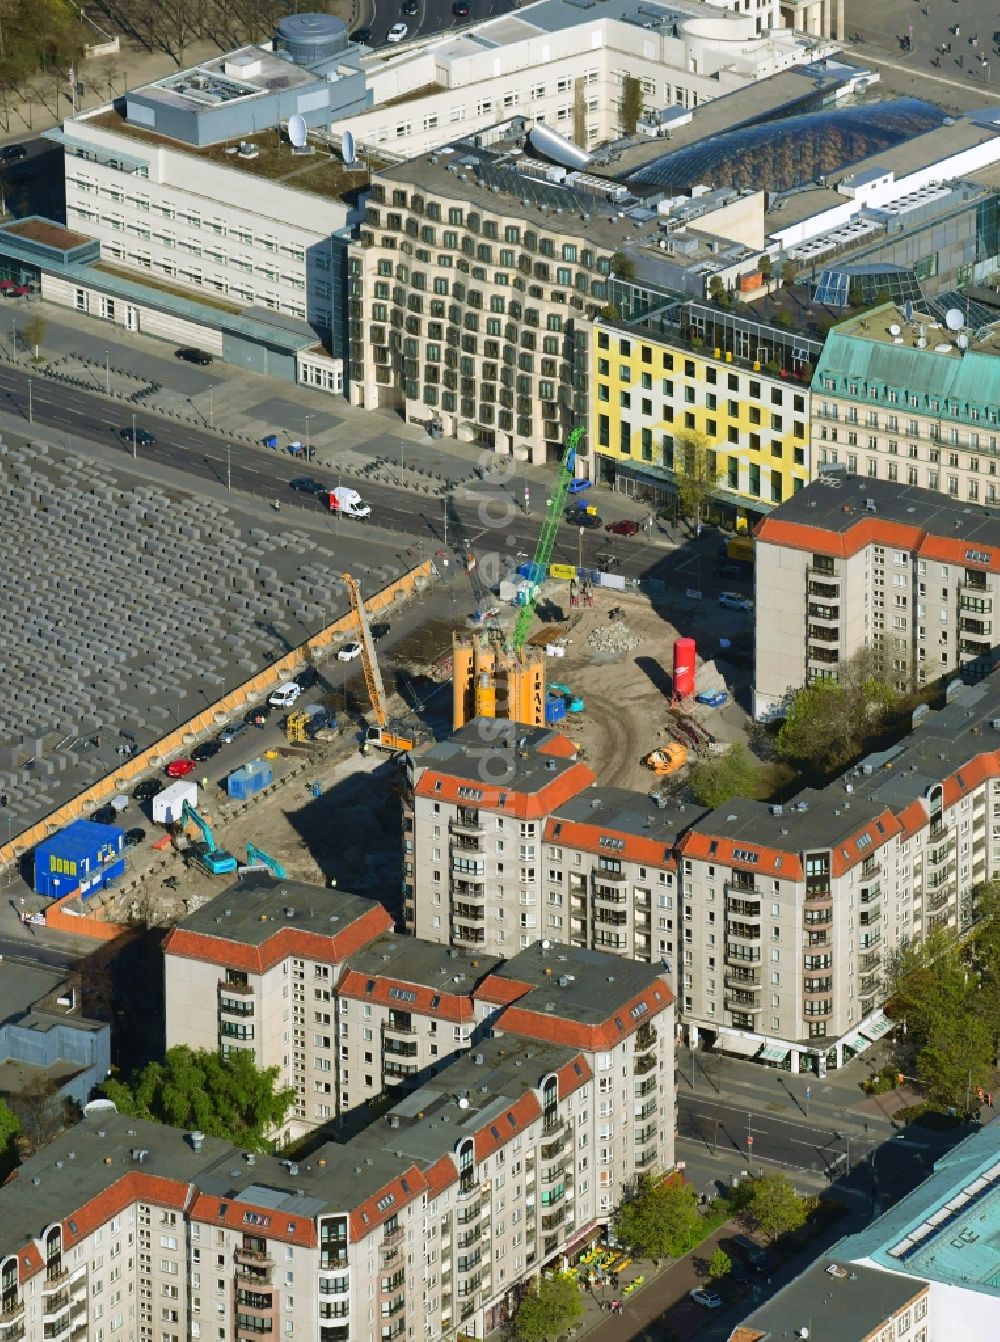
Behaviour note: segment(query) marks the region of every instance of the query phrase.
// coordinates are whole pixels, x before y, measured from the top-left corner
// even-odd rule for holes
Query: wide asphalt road
[[[294,477],[311,474],[332,486],[342,483],[356,486],[373,509],[371,522],[423,542],[423,554],[459,550],[467,538],[482,562],[489,554],[501,556],[500,570],[532,557],[542,523],[543,498],[538,497],[528,516],[524,514],[517,487],[480,482],[445,499],[421,496],[406,490],[329,473],[284,456],[226,442],[211,431],[171,420],[139,407],[134,418],[138,427],[154,434],[155,444],[137,448],[137,460],[153,459],[188,476],[231,484],[233,490],[280,501],[281,509],[323,511],[320,501],[288,487]],[[0,407],[22,419],[25,433],[33,423],[64,434],[70,447],[74,435],[121,449],[124,467],[133,450],[119,436],[132,422],[132,411],[91,392],[57,383],[19,368],[0,366]],[[714,540],[706,534],[698,547],[666,548],[643,538],[608,535],[602,528],[580,534],[577,527],[565,522],[556,541],[552,561],[604,568],[610,555],[616,571],[629,578],[654,577],[679,587],[702,586],[707,592],[738,585],[731,578],[720,581],[713,576]],[[371,524],[330,517],[330,525],[348,531]]]
[[[359,16],[354,28],[367,28],[371,33],[371,47],[382,47],[389,28],[402,21],[408,28],[407,40],[439,34],[449,29],[467,26],[510,11],[514,8],[513,0],[470,0],[470,13],[466,16],[457,16],[453,11],[453,0],[416,0],[415,12],[404,13],[404,0],[360,0],[358,8]],[[415,9],[411,0],[409,10]]]

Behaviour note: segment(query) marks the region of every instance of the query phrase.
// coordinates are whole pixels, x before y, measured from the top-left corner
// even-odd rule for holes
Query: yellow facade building
[[[687,431],[706,435],[718,481],[713,502],[749,523],[803,488],[810,478],[810,378],[820,345],[743,319],[729,320],[723,326],[688,324],[684,335],[651,330],[648,323],[619,327],[603,322],[595,328],[592,350],[590,425],[597,479],[614,479],[616,489],[669,503],[674,496],[675,436]],[[714,314],[706,305],[684,305],[685,318]]]

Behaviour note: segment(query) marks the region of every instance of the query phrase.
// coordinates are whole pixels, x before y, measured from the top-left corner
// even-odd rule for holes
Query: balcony
[[[479,929],[463,925],[456,925],[453,932],[453,940],[456,945],[478,946],[484,944],[486,939],[485,929]]]
[[[4,1326],[12,1323],[24,1314],[25,1306],[23,1299],[6,1303],[0,1313],[0,1326]]]
[[[452,856],[460,854],[465,857],[485,857],[486,853],[484,839],[462,836],[453,836],[450,847]]]
[[[927,906],[930,911],[934,912],[944,907],[953,897],[953,892],[946,889],[940,893],[930,897],[927,900]]]
[[[880,975],[876,973],[861,976],[859,980],[859,991],[863,994],[870,994],[876,991],[880,982]]]
[[[47,1269],[45,1281],[43,1285],[43,1294],[53,1291],[64,1282],[68,1281],[70,1275],[68,1269],[62,1267],[61,1263],[55,1264]]]
[[[563,1206],[553,1212],[542,1216],[541,1223],[543,1233],[554,1230],[563,1223],[566,1217],[566,1208]]]
[[[226,995],[238,995],[242,996],[253,995],[254,989],[249,983],[227,979],[219,984],[219,991]]]
[[[656,1077],[650,1077],[643,1081],[636,1083],[634,1089],[635,1098],[640,1099],[654,1092],[657,1088],[658,1083]]]
[[[657,1154],[657,1148],[653,1146],[637,1154],[634,1164],[636,1168],[642,1170],[647,1168],[654,1164]]]
[[[623,906],[626,902],[626,892],[623,890],[616,890],[598,885],[595,887],[594,896],[595,903],[617,906]]]
[[[726,936],[748,941],[758,941],[761,936],[759,921],[755,924],[727,919],[726,930]]]
[[[650,1123],[644,1128],[636,1131],[634,1140],[637,1146],[644,1146],[650,1142],[657,1136],[658,1126],[656,1123]]]
[[[637,1032],[635,1038],[635,1052],[646,1051],[656,1046],[658,1035],[656,1028],[648,1025],[640,1028]]]
[[[644,1075],[656,1068],[657,1064],[657,1057],[653,1054],[646,1054],[636,1057],[634,1064],[634,1074],[638,1076]]]
[[[875,950],[859,956],[859,968],[862,974],[867,974],[879,967],[881,962],[881,954],[879,950]]]
[[[810,597],[815,597],[825,600],[838,600],[841,594],[839,578],[829,575],[823,575],[812,579],[808,583],[808,593]],[[809,570],[810,575],[816,571]]]
[[[474,1181],[470,1181],[466,1183],[460,1181],[460,1186],[458,1192],[458,1198],[462,1201],[466,1201],[471,1198],[480,1196],[480,1187],[478,1183]]]
[[[247,1247],[237,1246],[235,1250],[235,1261],[237,1265],[243,1264],[270,1269],[274,1267],[274,1261],[267,1252],[263,1252]]]
[[[70,1304],[70,1294],[68,1290],[61,1290],[43,1297],[43,1311],[48,1314],[54,1314]],[[68,1277],[67,1273],[63,1276]]]
[[[725,963],[739,965],[759,963],[762,957],[761,946],[749,948],[741,946],[736,946],[727,944],[724,949],[724,957]]]
[[[642,1121],[649,1117],[657,1111],[658,1105],[658,1100],[654,1098],[635,1110],[634,1117],[637,1121]]]
[[[390,1017],[382,1024],[383,1033],[401,1036],[414,1036],[417,1032],[409,1017]]]
[[[453,879],[450,886],[451,894],[464,898],[483,899],[485,895],[485,876],[481,879],[472,880],[466,879]]]
[[[449,822],[449,831],[454,834],[465,835],[478,838],[484,836],[485,829],[477,812],[460,812]]]
[[[463,1207],[456,1213],[456,1224],[460,1226],[465,1225],[477,1220],[480,1216],[482,1209],[482,1202],[476,1202]]]
[[[759,975],[754,970],[746,970],[730,967],[724,971],[724,983],[726,987],[748,990],[759,990],[762,986]]]
[[[825,665],[833,665],[837,663],[839,659],[838,653],[832,649],[822,647],[814,645],[808,645],[808,652],[807,657],[809,661]]]
[[[807,608],[808,619],[824,623],[835,623],[839,621],[840,615],[840,609],[839,605],[832,606],[810,601]]]
[[[628,879],[627,874],[623,871],[614,870],[603,867],[599,867],[592,873],[595,883],[608,882],[617,885],[626,883]]]
[[[835,644],[839,642],[839,626],[827,627],[823,625],[810,623],[808,630],[808,638],[819,643],[827,642],[825,643]]]
[[[220,996],[218,1007],[219,1016],[253,1017],[255,1010],[255,1003],[251,1000],[247,1002]]]
[[[731,879],[723,882],[724,891],[726,896],[742,898],[749,896],[760,897],[764,892],[751,877],[741,877],[737,879]]]
[[[726,900],[726,913],[759,921],[761,914],[761,905],[759,899],[750,900],[731,897]]]
[[[724,998],[724,1005],[726,1010],[741,1012],[747,1012],[752,1014],[759,1013],[762,1009],[762,1004],[759,1000],[755,1001],[751,995],[746,993],[726,994]]]
[[[384,1054],[402,1058],[416,1058],[418,1051],[418,1044],[416,1040],[402,1041],[386,1038],[383,1046]]]
[[[402,1226],[397,1226],[392,1230],[387,1232],[383,1236],[380,1247],[385,1250],[396,1248],[402,1241],[404,1232]]]

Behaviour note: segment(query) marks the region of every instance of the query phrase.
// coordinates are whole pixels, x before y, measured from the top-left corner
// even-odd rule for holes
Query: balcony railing
[[[468,835],[477,837],[485,835],[485,827],[477,814],[468,813],[464,814],[460,812],[449,822],[449,829],[452,833]]]
[[[657,1154],[655,1147],[651,1147],[638,1153],[634,1162],[637,1169],[644,1169],[650,1166],[655,1162]]]
[[[384,1234],[381,1243],[382,1248],[387,1249],[396,1247],[402,1240],[404,1231],[402,1226],[396,1226],[394,1229]]]
[[[657,1059],[655,1055],[647,1054],[643,1054],[635,1059],[634,1070],[634,1075],[643,1075],[654,1069],[657,1065]]]
[[[635,1047],[636,1051],[646,1051],[656,1046],[658,1035],[655,1027],[648,1026],[640,1028],[635,1037]]]

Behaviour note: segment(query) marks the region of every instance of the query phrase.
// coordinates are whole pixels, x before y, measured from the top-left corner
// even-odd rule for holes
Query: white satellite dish
[[[460,1109],[467,1109],[469,1106],[469,1099],[463,1096],[458,1099],[458,1105]]]
[[[307,127],[304,119],[301,115],[296,113],[289,118],[288,127],[288,134],[291,145],[296,148],[304,147],[307,140]]]
[[[356,149],[354,137],[350,130],[345,130],[342,135],[341,152],[343,161],[346,166],[355,163]]]
[[[969,336],[963,331],[958,336],[956,341],[958,348],[964,351],[969,347]]]
[[[945,318],[945,323],[948,330],[953,331],[957,331],[961,330],[965,323],[963,314],[961,310],[956,308],[952,308],[947,311]]]
[[[900,325],[895,323],[890,325],[889,330],[890,333],[893,337],[901,335],[901,329]]]

